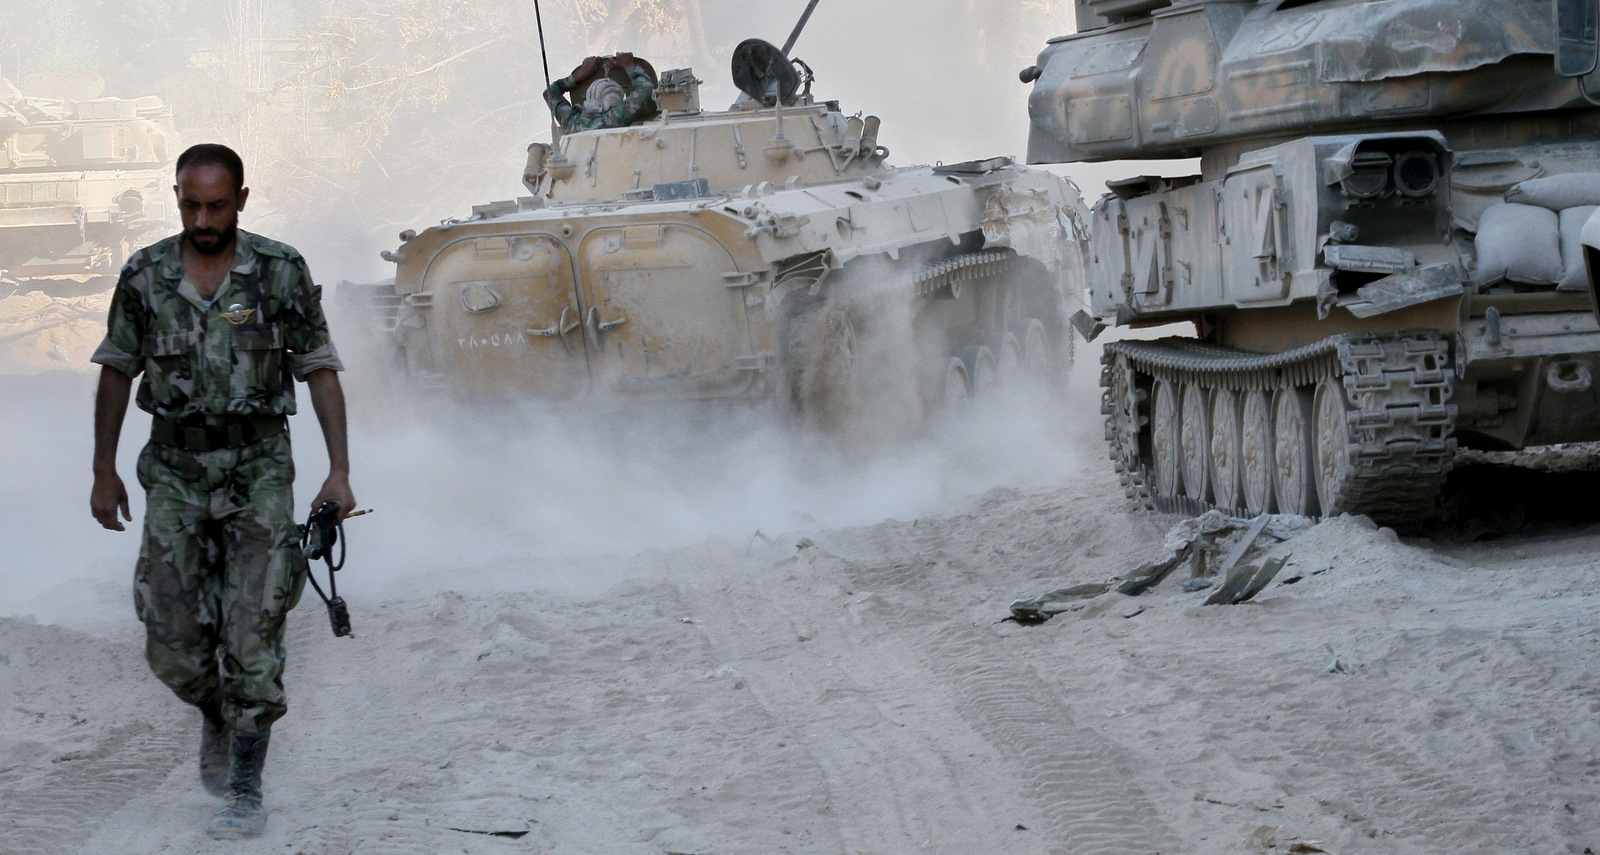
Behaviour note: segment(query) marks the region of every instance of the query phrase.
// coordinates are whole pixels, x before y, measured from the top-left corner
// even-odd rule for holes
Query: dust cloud
[[[488,409],[395,398],[383,391],[335,312],[335,333],[350,362],[354,486],[361,502],[378,513],[349,523],[350,569],[339,577],[352,598],[380,596],[399,580],[428,587],[582,588],[605,584],[605,559],[720,537],[738,545],[784,532],[916,517],[995,485],[1047,484],[1070,476],[1082,456],[1062,426],[1097,409],[1091,369],[1080,366],[1069,404],[1047,394],[1024,394],[910,430],[902,442],[868,450],[794,431],[765,408],[654,409],[596,404]],[[398,231],[465,214],[471,204],[518,196],[525,145],[550,133],[531,2],[390,13],[362,0],[325,3],[241,0],[211,18],[189,18],[159,2],[139,20],[87,15],[89,4],[56,3],[36,17],[24,12],[0,50],[0,76],[76,70],[84,55],[102,56],[110,96],[160,95],[172,105],[186,144],[215,139],[238,146],[245,157],[253,196],[240,226],[296,244],[320,281],[377,281],[393,272],[378,256]],[[960,0],[913,4],[826,2],[820,5],[793,52],[816,71],[815,95],[881,116],[891,162],[899,165],[1024,153],[1027,88],[1015,79],[1050,35],[1070,29],[1070,2],[1004,6]],[[100,531],[87,514],[93,373],[58,371],[0,380],[0,613],[80,624],[133,620],[127,600],[143,498],[132,471],[149,419],[133,410],[123,433],[120,470],[132,497],[135,521],[121,534]],[[726,70],[734,45],[751,36],[782,44],[805,4],[799,0],[543,4],[551,75],[561,76],[588,54],[632,50],[662,68],[694,66],[707,109],[720,109],[736,98]],[[308,504],[326,470],[320,435],[302,388],[302,414],[292,420],[298,462],[297,500]]]
[[[360,504],[377,512],[347,522],[348,566],[339,576],[341,592],[359,606],[401,593],[437,590],[552,590],[591,594],[639,570],[638,553],[721,538],[740,548],[801,532],[948,511],[959,500],[992,487],[1058,484],[1080,470],[1084,451],[1063,427],[1098,396],[1083,365],[1065,399],[1029,389],[938,419],[906,441],[868,454],[820,433],[800,431],[764,406],[677,406],[647,409],[593,400],[567,407],[540,405],[467,406],[386,392],[355,359],[345,380],[351,404],[353,484]],[[103,532],[87,514],[93,375],[64,373],[0,382],[0,531],[0,613],[86,628],[133,621],[128,598],[144,498],[134,478],[134,461],[148,429],[148,417],[133,410],[122,434],[118,468],[129,489],[134,520],[123,533]],[[303,515],[327,471],[321,436],[302,387],[302,413],[291,419],[297,463],[296,497]]]
[[[800,436],[765,408],[713,407],[645,409],[590,403],[575,412],[541,407],[444,409],[412,414],[380,430],[368,417],[355,453],[359,497],[380,512],[346,525],[363,570],[348,575],[353,591],[382,579],[427,576],[425,587],[591,590],[608,582],[602,571],[612,557],[620,569],[644,549],[675,547],[721,537],[740,547],[795,531],[877,522],[887,517],[911,518],[947,507],[952,500],[996,485],[1043,484],[1068,476],[1079,457],[1059,436],[1065,410],[1054,404],[1001,414],[999,406],[937,423],[924,435],[887,452],[865,456],[820,436]]]

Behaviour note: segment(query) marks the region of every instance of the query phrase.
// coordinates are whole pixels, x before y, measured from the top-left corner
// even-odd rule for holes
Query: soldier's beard
[[[236,237],[237,227],[236,223],[222,229],[189,229],[184,231],[184,238],[189,245],[198,252],[205,255],[214,255],[222,253],[231,246]]]

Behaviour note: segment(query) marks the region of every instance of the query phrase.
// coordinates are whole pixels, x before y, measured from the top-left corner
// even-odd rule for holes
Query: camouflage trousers
[[[145,522],[134,587],[134,606],[147,631],[146,657],[154,674],[184,701],[195,705],[219,703],[225,720],[242,733],[265,733],[287,710],[282,678],[285,665],[284,631],[286,614],[297,602],[308,572],[293,518],[292,486],[294,471],[288,434],[284,433],[235,449],[196,453],[152,442],[146,445],[138,460],[138,479],[148,494]]]

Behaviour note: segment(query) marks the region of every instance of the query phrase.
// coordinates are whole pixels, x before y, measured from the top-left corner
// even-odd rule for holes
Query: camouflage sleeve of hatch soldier
[[[285,347],[291,372],[297,380],[303,381],[310,372],[325,368],[341,372],[344,368],[331,339],[329,328],[321,304],[322,288],[314,284],[304,259],[296,258],[289,262],[289,298],[285,306],[282,321]]]
[[[89,360],[93,363],[114,368],[130,377],[137,377],[143,369],[143,346],[145,334],[145,314],[143,301],[132,281],[142,272],[129,265],[122,272],[113,294],[107,321],[107,334]]]
[[[629,124],[646,114],[653,103],[653,86],[647,73],[641,65],[635,64],[628,70],[631,87],[624,102],[608,111],[608,117],[614,116],[621,125]]]
[[[570,76],[551,83],[544,93],[544,98],[556,123],[565,126],[577,111],[565,96],[575,85]]]

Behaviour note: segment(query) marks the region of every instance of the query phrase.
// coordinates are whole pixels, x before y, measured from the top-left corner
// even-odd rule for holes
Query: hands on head
[[[575,83],[581,83],[587,80],[598,72],[601,60],[596,56],[591,56],[584,59],[572,72],[571,77]]]
[[[612,57],[604,58],[597,56],[586,57],[583,62],[574,69],[571,75],[574,83],[582,83],[601,73],[608,59],[610,63],[626,71],[631,69],[637,61],[631,52],[621,52]]]

